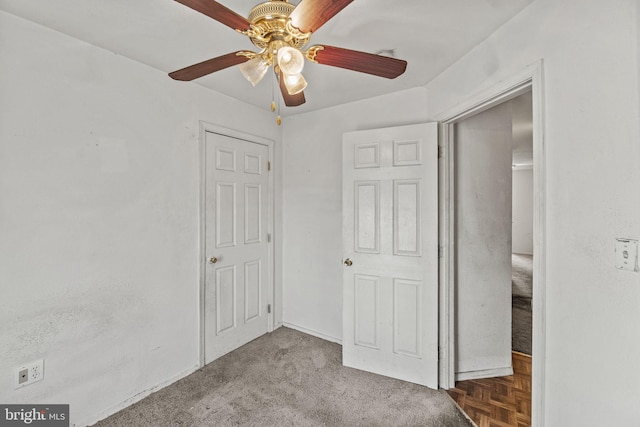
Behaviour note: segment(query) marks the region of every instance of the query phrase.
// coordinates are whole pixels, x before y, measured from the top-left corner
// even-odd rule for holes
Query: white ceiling
[[[393,81],[360,73],[307,62],[304,73],[309,85],[305,92],[307,103],[299,107],[287,108],[282,115],[290,115],[354,101],[426,84],[534,0],[355,0],[312,36],[311,44],[325,44],[373,53],[393,49],[396,57],[409,61],[406,73]],[[237,50],[256,50],[247,38],[214,20],[171,0],[0,0],[0,9],[150,66],[167,73],[201,61]],[[179,82],[174,84],[197,84],[268,110],[272,97],[272,80],[266,78],[254,89],[242,76],[235,66],[197,80],[193,83]],[[245,17],[258,0],[219,0],[222,4]]]

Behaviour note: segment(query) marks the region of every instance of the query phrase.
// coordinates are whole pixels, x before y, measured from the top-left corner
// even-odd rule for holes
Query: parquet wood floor
[[[514,375],[510,376],[486,379],[472,380],[457,382],[455,388],[448,390],[449,395],[453,398],[467,415],[480,427],[531,427],[531,356],[513,351],[512,356]]]

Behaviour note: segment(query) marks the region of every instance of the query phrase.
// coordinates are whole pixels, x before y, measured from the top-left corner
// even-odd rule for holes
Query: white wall
[[[284,145],[284,248],[283,261],[284,295],[284,323],[335,341],[342,339],[342,166],[342,136],[344,132],[425,122],[425,105],[424,88],[418,88],[350,104],[290,117],[284,123],[283,141]]]
[[[455,327],[456,357],[455,364],[456,380],[511,375],[511,222],[512,202],[512,103],[504,103],[491,109],[464,120],[455,125],[454,155],[455,159],[455,248],[456,252]]]
[[[615,270],[614,264],[614,237],[640,237],[640,166],[638,75],[638,3],[634,0],[568,0],[564,1],[538,0],[451,67],[426,87],[429,115],[433,117],[462,102],[475,93],[519,72],[536,60],[544,59],[546,172],[547,186],[546,367],[546,410],[542,420],[550,427],[567,425],[594,426],[607,425],[630,426],[640,423],[640,370],[634,368],[640,357],[640,274]]]
[[[533,255],[533,169],[523,169],[521,170],[513,170],[512,181],[512,195],[513,199],[512,216],[512,253]]]
[[[188,83],[174,82],[158,71],[7,14],[0,11],[0,307],[0,401],[4,403],[70,403],[72,424],[84,425],[110,413],[128,399],[139,398],[139,394],[192,371],[198,365],[199,231],[199,119],[278,141],[281,135],[270,114]],[[45,380],[18,390],[13,390],[13,368],[39,358],[45,359]]]

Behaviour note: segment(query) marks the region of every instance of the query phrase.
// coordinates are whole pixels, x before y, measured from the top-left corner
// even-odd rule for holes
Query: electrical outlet
[[[44,361],[45,360],[41,359],[21,366],[15,369],[15,379],[14,388],[20,388],[42,380],[43,380],[44,376]]]

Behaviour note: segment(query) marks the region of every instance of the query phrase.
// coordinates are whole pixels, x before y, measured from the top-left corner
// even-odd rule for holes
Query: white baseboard
[[[87,426],[92,425],[139,401],[153,393],[167,386],[168,386],[200,369],[200,365],[195,365],[195,366],[182,372],[177,375],[163,381],[158,384],[139,393],[99,413],[89,417],[79,422],[74,422],[73,427]]]
[[[509,367],[498,368],[483,370],[463,372],[457,372],[455,375],[455,381],[460,381],[476,379],[489,378],[506,376],[513,375],[513,369],[510,365]]]
[[[323,333],[312,330],[296,325],[285,322],[283,321],[282,326],[302,332],[309,335],[342,345],[342,340],[338,338],[327,335]]]

